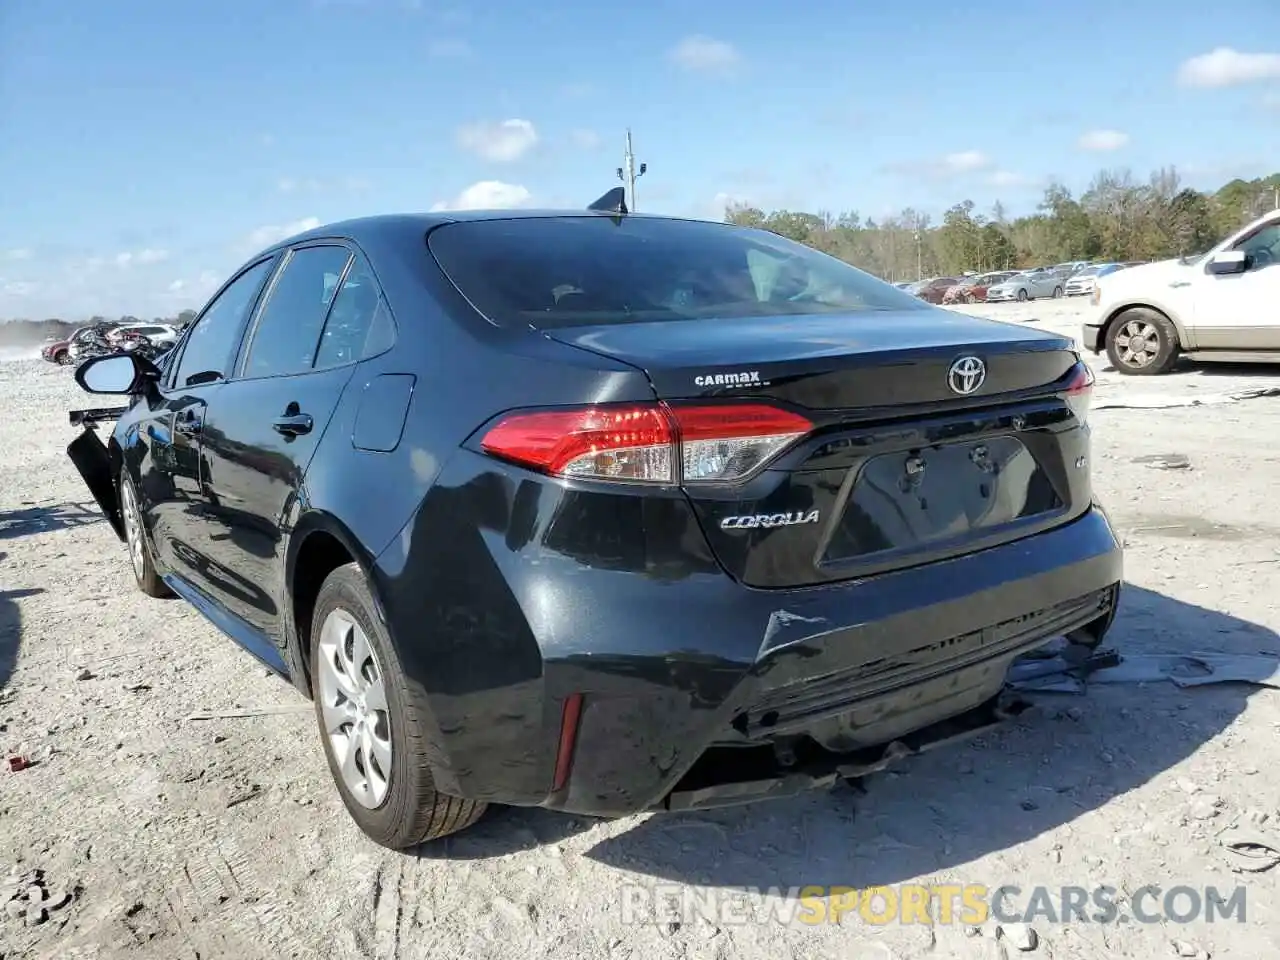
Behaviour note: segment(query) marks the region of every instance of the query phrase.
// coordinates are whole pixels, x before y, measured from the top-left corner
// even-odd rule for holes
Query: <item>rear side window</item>
[[[292,252],[268,292],[250,341],[241,376],[251,378],[296,374],[311,370],[319,339],[344,270],[351,255],[346,248],[338,246],[318,246],[299,249]]]
[[[316,353],[315,365],[317,369],[342,365],[381,353],[393,345],[395,333],[391,318],[373,274],[362,257],[357,257],[335,298]]]
[[[460,222],[443,225],[429,233],[429,249],[445,273],[481,314],[498,325],[546,327],[652,320],[689,320],[731,317],[931,309],[913,296],[843,262],[765,231],[707,222],[588,215]]]

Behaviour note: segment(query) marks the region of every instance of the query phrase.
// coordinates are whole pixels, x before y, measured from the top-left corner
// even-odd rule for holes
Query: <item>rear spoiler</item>
[[[69,412],[69,421],[72,426],[83,426],[91,428],[100,422],[116,420],[122,414],[127,411],[128,407],[96,408],[73,410]]]

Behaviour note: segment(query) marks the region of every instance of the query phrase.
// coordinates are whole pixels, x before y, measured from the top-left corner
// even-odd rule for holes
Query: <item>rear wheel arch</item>
[[[326,578],[336,569],[354,561],[364,573],[372,596],[384,621],[385,617],[375,582],[371,575],[371,559],[358,541],[340,521],[328,514],[314,513],[303,517],[290,535],[285,571],[286,601],[282,606],[290,621],[283,633],[286,649],[282,651],[295,684],[306,696],[311,697],[311,629],[316,600]]]

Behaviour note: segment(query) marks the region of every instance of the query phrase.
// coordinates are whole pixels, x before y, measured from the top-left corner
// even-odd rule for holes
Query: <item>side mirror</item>
[[[1249,268],[1249,258],[1244,251],[1236,250],[1220,251],[1212,256],[1208,265],[1209,273],[1216,275],[1227,275],[1243,273]]]
[[[75,381],[86,392],[100,394],[132,394],[140,391],[146,383],[155,381],[159,376],[160,370],[145,357],[132,353],[94,357],[80,364],[75,373]]]

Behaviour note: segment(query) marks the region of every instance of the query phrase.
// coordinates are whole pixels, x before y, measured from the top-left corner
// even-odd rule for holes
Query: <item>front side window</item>
[[[289,256],[268,293],[260,310],[241,373],[246,378],[293,375],[312,369],[318,342],[339,282],[350,258],[349,250],[340,246],[315,246],[295,250]]]
[[[931,309],[909,294],[848,264],[766,231],[706,222],[599,216],[571,216],[468,221],[446,224],[429,233],[429,249],[444,272],[482,315],[498,325],[546,327],[637,321],[687,321],[731,317],[791,316],[805,314]]]
[[[222,291],[195,322],[185,342],[174,382],[179,388],[226,378],[231,370],[243,328],[243,323],[271,269],[273,260],[267,258],[242,273]]]
[[[1244,251],[1249,261],[1251,269],[1267,266],[1280,261],[1280,224],[1271,224],[1263,227],[1237,245],[1237,249]]]

